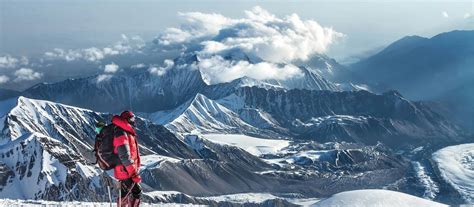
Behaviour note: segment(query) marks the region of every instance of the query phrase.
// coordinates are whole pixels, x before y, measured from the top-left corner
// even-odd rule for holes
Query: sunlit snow
[[[236,146],[243,149],[248,152],[256,156],[259,156],[265,154],[274,154],[280,151],[286,147],[290,145],[290,141],[286,140],[266,139],[258,138],[245,135],[237,134],[204,134],[203,137],[213,142],[230,145]]]

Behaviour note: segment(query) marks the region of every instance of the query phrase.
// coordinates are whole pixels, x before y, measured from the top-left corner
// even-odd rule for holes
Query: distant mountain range
[[[466,82],[474,75],[472,68],[474,64],[474,31],[454,31],[443,33],[430,38],[425,38],[417,36],[407,36],[393,43],[380,52],[366,59],[351,65],[352,71],[360,75],[361,81],[387,88],[397,89],[403,94],[411,98],[422,99],[435,98],[446,92],[456,88]]]
[[[74,105],[99,111],[116,112],[127,108],[143,112],[154,112],[154,111],[171,109],[180,105],[187,101],[198,93],[207,90],[215,90],[216,86],[206,84],[199,70],[186,68],[191,65],[196,64],[199,60],[197,55],[189,54],[175,59],[175,66],[169,70],[163,75],[151,75],[146,70],[138,71],[128,70],[120,74],[115,74],[102,80],[103,76],[98,75],[94,76],[76,79],[70,79],[52,84],[46,83],[40,83],[22,92],[24,96]],[[227,90],[235,87],[250,86],[255,86],[278,89],[293,89],[326,90],[339,91],[343,89],[337,84],[329,81],[316,72],[320,69],[313,69],[302,67],[303,76],[282,81],[278,80],[256,80],[245,77],[217,86],[220,90]],[[348,85],[350,89],[356,89],[352,85]],[[329,63],[324,67],[332,67]]]
[[[428,107],[420,103],[409,101],[395,91],[377,95],[363,90],[351,84],[350,91],[344,91],[341,83],[336,83],[328,80],[320,74],[335,73],[331,79],[336,79],[336,68],[343,70],[340,65],[332,66],[334,61],[323,57],[306,66],[300,68],[305,74],[301,77],[294,77],[283,81],[275,80],[257,80],[245,77],[230,82],[211,85],[205,83],[200,71],[185,67],[200,61],[196,55],[188,54],[175,59],[175,65],[161,76],[151,75],[146,71],[138,71],[119,73],[100,81],[100,75],[78,79],[71,79],[51,84],[42,83],[24,91],[22,95],[33,98],[52,101],[91,109],[96,111],[117,112],[126,109],[134,110],[158,124],[167,126],[170,130],[177,134],[197,132],[204,133],[237,133],[268,137],[283,137],[315,140],[320,142],[333,141],[344,141],[368,144],[375,144],[379,141],[398,147],[408,144],[422,143],[431,140],[437,142],[449,142],[462,140],[463,134],[462,130],[448,121]],[[391,141],[394,137],[405,138],[396,142]],[[310,68],[316,61],[320,66]],[[231,58],[243,58],[241,56]]]
[[[382,91],[392,89],[398,90],[410,99],[421,100],[430,100],[441,101],[447,104],[449,108],[453,108],[456,117],[462,117],[458,122],[466,126],[474,127],[472,107],[474,105],[472,92],[474,89],[472,84],[474,75],[474,31],[455,31],[443,33],[430,38],[426,38],[415,36],[407,36],[393,43],[380,52],[366,59],[351,65],[352,72],[357,73],[357,81],[371,85],[373,90],[378,91]]]

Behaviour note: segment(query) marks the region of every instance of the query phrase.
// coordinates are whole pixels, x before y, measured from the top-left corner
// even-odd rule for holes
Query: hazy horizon
[[[417,1],[413,2],[399,1],[298,1],[291,3],[283,1],[241,1],[231,4],[215,0],[197,1],[114,1],[70,1],[57,0],[21,1],[0,0],[0,87],[18,90],[22,90],[41,82],[55,82],[67,79],[101,74],[111,76],[110,71],[115,72],[133,65],[146,65],[152,73],[162,74],[178,53],[196,51],[208,58],[201,70],[209,84],[229,81],[244,76],[260,79],[272,78],[281,79],[302,75],[294,63],[305,60],[319,54],[324,54],[342,64],[349,64],[374,54],[393,42],[407,35],[429,37],[454,30],[474,30],[474,1]],[[266,63],[260,65],[258,61],[236,65],[208,56],[214,54],[221,55],[232,50],[238,50]],[[286,67],[281,67],[276,63],[287,63]]]
[[[258,5],[279,17],[296,13],[303,19],[313,20],[325,27],[330,27],[346,36],[334,43],[326,53],[340,61],[347,61],[351,56],[359,55],[379,49],[406,35],[416,35],[428,37],[444,32],[457,29],[473,29],[474,25],[470,25],[465,19],[474,14],[473,1],[417,1],[413,2],[401,1],[297,1],[293,3],[281,1],[241,1],[230,6],[224,2],[215,1],[140,1],[74,1],[49,0],[31,1],[23,0],[17,1],[1,0],[0,39],[0,54],[16,56],[31,56],[40,55],[55,48],[72,49],[108,46],[120,40],[122,34],[130,36],[137,35],[146,41],[150,41],[169,27],[177,26],[183,20],[179,18],[178,12],[193,12],[216,13],[232,18],[241,18],[244,11]]]

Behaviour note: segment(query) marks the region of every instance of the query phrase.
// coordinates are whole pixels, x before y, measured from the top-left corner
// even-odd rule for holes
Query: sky
[[[149,41],[169,27],[174,27],[183,20],[178,17],[178,12],[191,12],[218,13],[231,18],[242,18],[244,10],[248,10],[255,6],[259,6],[278,16],[283,16],[295,13],[303,19],[315,20],[324,27],[331,27],[336,31],[344,34],[344,38],[339,39],[326,53],[342,62],[349,61],[354,56],[361,56],[372,53],[400,38],[407,35],[417,35],[429,37],[439,33],[457,29],[463,29],[468,26],[463,24],[463,20],[474,13],[473,0],[459,1],[390,1],[386,0],[370,1],[340,1],[336,0],[328,1],[283,1],[279,0],[257,1],[221,1],[207,0],[201,1],[195,0],[191,1],[177,0],[170,1],[120,0],[111,1],[101,0],[74,0],[70,1],[60,0],[0,0],[0,54],[32,56],[41,54],[54,48],[72,49],[94,47],[99,47],[112,44],[120,39],[122,34],[141,36],[145,41]]]
[[[313,57],[323,54],[347,65],[374,54],[393,42],[407,35],[430,37],[443,32],[466,29],[474,30],[474,0],[452,1],[417,0],[413,1],[380,0],[350,1],[332,0],[306,1],[300,0],[286,1],[278,0],[248,1],[186,0],[165,1],[133,0],[0,0],[0,88],[23,90],[41,82],[51,83],[67,79],[98,75],[98,80],[103,81],[129,69],[137,69],[161,76],[175,66],[172,60],[183,54],[198,54],[200,59],[197,66],[208,84],[227,82],[242,77],[248,77],[259,80],[271,79],[285,80],[301,76],[302,72],[298,67],[300,61],[309,61]],[[225,57],[244,54],[251,59],[231,61]],[[189,64],[189,69],[195,69]]]

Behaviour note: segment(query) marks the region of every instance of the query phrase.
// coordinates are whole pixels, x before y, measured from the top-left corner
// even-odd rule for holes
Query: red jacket
[[[138,143],[137,143],[135,130],[133,128],[127,121],[119,116],[113,116],[112,123],[117,127],[115,131],[113,144],[114,146],[114,153],[117,154],[120,159],[121,163],[114,168],[114,175],[116,179],[123,180],[134,177],[138,176],[140,165],[140,157]]]

